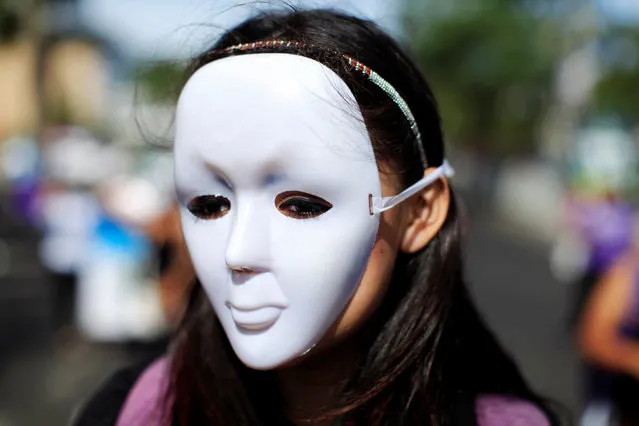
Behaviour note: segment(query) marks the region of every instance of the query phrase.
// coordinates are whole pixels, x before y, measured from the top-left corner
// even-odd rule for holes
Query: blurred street
[[[476,218],[474,222],[468,249],[468,280],[479,307],[507,350],[515,356],[524,374],[536,391],[563,404],[574,414],[579,406],[579,376],[577,355],[569,337],[566,317],[569,309],[569,286],[555,281],[549,269],[548,254],[544,248],[523,240],[503,229],[503,225],[494,220]]]
[[[468,277],[480,307],[508,350],[517,358],[525,374],[536,390],[562,403],[574,413],[578,405],[577,367],[576,356],[565,333],[564,317],[568,288],[554,281],[548,268],[548,257],[543,250],[500,228],[500,224],[491,219],[474,216],[468,253]],[[0,426],[66,425],[74,407],[79,404],[114,370],[141,356],[140,351],[128,350],[114,346],[96,346],[77,340],[59,343],[60,350],[32,351],[16,354],[3,365],[0,378]]]

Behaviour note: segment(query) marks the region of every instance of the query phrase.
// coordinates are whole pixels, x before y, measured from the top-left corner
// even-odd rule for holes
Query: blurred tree
[[[179,89],[185,77],[185,67],[182,63],[168,62],[158,62],[147,64],[138,69],[136,73],[136,78],[138,86],[147,101],[154,103],[175,103],[179,94]]]
[[[15,4],[7,0],[0,0],[0,42],[5,42],[13,40],[18,34],[21,28],[20,16],[16,7]]]
[[[558,28],[551,15],[530,7],[522,0],[452,0],[445,2],[409,0],[405,26],[408,40],[414,49],[418,60],[438,99],[447,136],[453,142],[490,154],[504,154],[526,152],[534,148],[538,134],[537,130],[551,97],[555,65],[561,46]]]
[[[611,27],[603,39],[601,48],[602,52],[603,74],[595,88],[592,105],[593,113],[599,116],[610,116],[620,118],[632,126],[639,126],[639,103],[634,96],[639,92],[639,27]]]

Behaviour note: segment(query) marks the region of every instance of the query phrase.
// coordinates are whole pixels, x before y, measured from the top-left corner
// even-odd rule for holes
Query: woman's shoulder
[[[486,394],[478,396],[475,402],[475,406],[477,418],[477,422],[479,426],[504,426],[508,425],[519,426],[549,426],[550,423],[547,417],[541,409],[531,402],[513,397]]]
[[[165,357],[160,357],[142,362],[130,367],[119,370],[108,378],[81,408],[72,423],[75,426],[88,426],[113,425],[122,423],[121,414],[126,412],[130,415],[132,411],[136,411],[137,406],[146,406],[152,398],[155,402],[160,393],[161,382],[165,376],[165,371],[167,363]],[[144,401],[139,401],[138,395],[145,395]],[[135,400],[131,399],[136,394]]]
[[[80,414],[72,424],[76,426],[99,426],[103,425],[136,426],[143,424],[162,424],[159,410],[164,387],[168,376],[168,364],[166,356],[123,369],[111,376],[85,405]],[[475,403],[477,426],[549,426],[550,422],[542,410],[531,402],[514,397],[499,395],[486,394],[477,396]]]

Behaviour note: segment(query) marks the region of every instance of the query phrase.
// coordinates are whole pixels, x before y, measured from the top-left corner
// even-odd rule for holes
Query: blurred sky
[[[241,21],[257,9],[285,3],[280,0],[255,1],[225,0],[79,0],[81,17],[84,22],[116,44],[119,50],[128,56],[143,59],[183,58],[192,56],[213,40],[221,32],[218,27],[227,28]],[[404,0],[289,0],[290,3],[306,8],[315,6],[334,7],[357,15],[375,20],[395,36],[401,36],[401,17]],[[620,21],[639,22],[639,0],[579,0],[585,3],[592,2],[597,4],[605,16]]]
[[[598,0],[598,2],[603,11],[611,18],[616,20],[637,22],[639,19],[639,0]]]
[[[80,0],[80,14],[83,21],[115,44],[125,55],[142,59],[182,58],[191,56],[199,51],[220,33],[220,29],[213,26],[228,28],[244,19],[257,9],[285,3],[281,1],[196,0]],[[399,36],[403,0],[289,0],[289,4],[300,5],[305,8],[318,6],[339,8],[359,16],[375,20],[393,34]],[[247,5],[237,7],[241,2]]]

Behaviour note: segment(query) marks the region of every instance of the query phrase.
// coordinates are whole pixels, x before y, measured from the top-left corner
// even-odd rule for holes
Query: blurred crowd
[[[142,149],[137,152],[102,141],[85,129],[67,125],[47,127],[39,140],[28,136],[15,137],[2,143],[1,167],[8,212],[41,235],[37,251],[38,260],[46,269],[51,287],[54,333],[63,336],[77,331],[93,342],[149,342],[163,338],[179,315],[186,289],[193,279],[193,273],[182,240],[177,209],[173,194],[171,156],[165,152]]]

